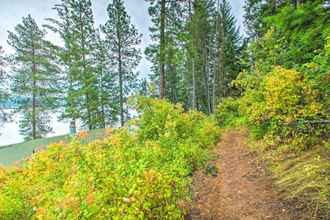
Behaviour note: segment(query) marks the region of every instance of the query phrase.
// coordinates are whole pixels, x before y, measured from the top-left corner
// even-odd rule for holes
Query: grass
[[[10,145],[4,146],[0,146],[0,165],[4,165],[6,166],[11,165],[18,161],[20,161],[32,155],[34,149],[38,148],[39,147],[46,147],[53,143],[59,142],[60,141],[69,142],[72,138],[68,135],[60,135],[62,136],[57,136],[53,137],[38,139],[17,144]],[[87,143],[104,136],[104,129],[98,129],[89,132],[87,138],[86,136],[82,141]]]

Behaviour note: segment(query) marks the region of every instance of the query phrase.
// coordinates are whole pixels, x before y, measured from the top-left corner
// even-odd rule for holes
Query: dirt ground
[[[267,176],[264,169],[256,163],[256,155],[249,150],[245,143],[247,135],[238,131],[229,131],[223,135],[222,139],[215,150],[216,159],[210,163],[217,167],[218,175],[214,177],[206,174],[205,170],[200,171],[195,174],[193,190],[194,194],[194,200],[191,212],[187,219],[210,220],[289,220],[294,219],[289,216],[289,211],[286,209],[284,204],[280,201],[279,196],[272,188],[272,182],[269,176]]]

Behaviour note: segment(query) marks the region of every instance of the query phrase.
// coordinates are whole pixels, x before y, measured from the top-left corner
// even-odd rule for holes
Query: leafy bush
[[[78,139],[69,144],[62,143],[54,144],[47,150],[36,154],[21,167],[16,167],[0,170],[0,219],[148,219],[182,219],[187,211],[187,204],[190,200],[191,173],[208,159],[207,149],[213,145],[217,139],[218,129],[214,122],[201,113],[195,112],[185,113],[180,105],[174,106],[165,101],[146,99],[141,99],[137,107],[141,114],[140,118],[135,121],[136,129],[118,129],[113,131],[108,138],[88,144],[82,144]]]
[[[237,125],[244,124],[245,120],[245,119],[240,112],[240,105],[239,100],[232,98],[228,98],[218,105],[215,115],[217,121],[219,125],[219,126],[224,127],[233,126]]]
[[[288,199],[303,202],[307,208],[311,208],[315,212],[325,212],[330,209],[330,184],[329,180],[330,176],[329,170],[330,164],[329,160],[328,141],[330,127],[326,124],[318,123],[327,118],[328,105],[325,101],[324,92],[327,87],[317,86],[316,81],[307,74],[303,74],[295,70],[278,67],[274,67],[268,72],[263,70],[252,73],[243,72],[236,81],[235,85],[241,88],[244,92],[239,99],[226,99],[218,108],[216,114],[218,123],[229,126],[238,119],[245,118],[248,126],[254,138],[262,140],[263,144],[258,148],[270,166],[279,189]]]
[[[271,13],[266,12],[267,4],[265,4],[265,9],[261,9],[260,17],[263,28],[261,36],[251,41],[248,47],[246,62],[249,70],[241,73],[234,83],[242,92],[242,96],[233,102],[239,105],[239,115],[246,118],[253,138],[261,140],[253,143],[253,148],[259,151],[261,156],[266,160],[275,178],[277,187],[286,197],[295,202],[299,203],[297,207],[307,207],[311,212],[307,216],[312,219],[329,219],[330,201],[329,145],[330,135],[330,125],[324,122],[330,120],[330,76],[329,72],[330,64],[330,29],[327,22],[330,17],[329,11],[322,6],[325,1],[319,0],[305,1],[296,8],[290,4],[283,3]],[[227,118],[234,117],[238,114],[234,111],[231,116],[228,111]],[[217,110],[225,112],[222,107]]]
[[[313,126],[313,122],[321,120],[326,118],[326,112],[323,105],[318,100],[319,94],[317,90],[313,89],[311,82],[305,79],[304,75],[294,70],[290,70],[279,67],[275,67],[271,72],[262,76],[259,85],[254,88],[246,88],[244,96],[241,99],[241,109],[244,115],[248,118],[249,124],[263,136],[267,134],[273,141],[277,140],[276,144],[285,144],[291,147],[295,147],[299,150],[303,150],[307,147],[315,145],[320,139],[321,134],[325,132],[324,128]]]

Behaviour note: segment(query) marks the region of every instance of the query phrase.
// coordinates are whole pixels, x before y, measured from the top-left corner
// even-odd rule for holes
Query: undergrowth
[[[61,143],[52,144],[47,151],[40,152],[31,157],[22,167],[0,168],[0,219],[8,220],[13,219],[183,219],[188,210],[188,204],[191,198],[190,186],[192,172],[203,164],[208,158],[208,150],[217,140],[219,130],[213,120],[198,112],[191,112],[185,113],[181,105],[173,105],[165,101],[154,100],[141,98],[137,106],[141,117],[131,122],[129,128],[113,130],[108,138],[88,144],[81,144],[78,139],[69,144]]]
[[[234,84],[243,91],[242,96],[236,99],[230,98],[221,103],[217,109],[216,116],[219,125],[223,127],[235,127],[242,124],[249,128],[251,136],[253,148],[260,153],[262,159],[266,161],[273,174],[275,185],[287,201],[292,202],[298,207],[306,211],[306,215],[301,217],[308,219],[328,219],[330,215],[330,167],[329,134],[330,126],[321,122],[328,117],[326,104],[325,106],[322,101],[321,93],[313,86],[314,82],[296,70],[279,67],[274,67],[270,72],[258,71],[254,74],[242,73]]]

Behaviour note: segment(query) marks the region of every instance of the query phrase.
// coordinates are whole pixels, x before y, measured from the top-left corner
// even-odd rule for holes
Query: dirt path
[[[278,196],[272,189],[271,180],[266,175],[263,168],[256,165],[256,155],[250,152],[245,144],[246,135],[241,132],[235,131],[231,131],[224,134],[221,141],[215,151],[217,158],[211,163],[218,168],[219,172],[217,176],[213,177],[205,174],[205,171],[199,171],[194,178],[194,203],[191,210],[191,214],[187,219],[210,220],[287,220],[291,219],[288,214],[283,204],[279,201]]]

